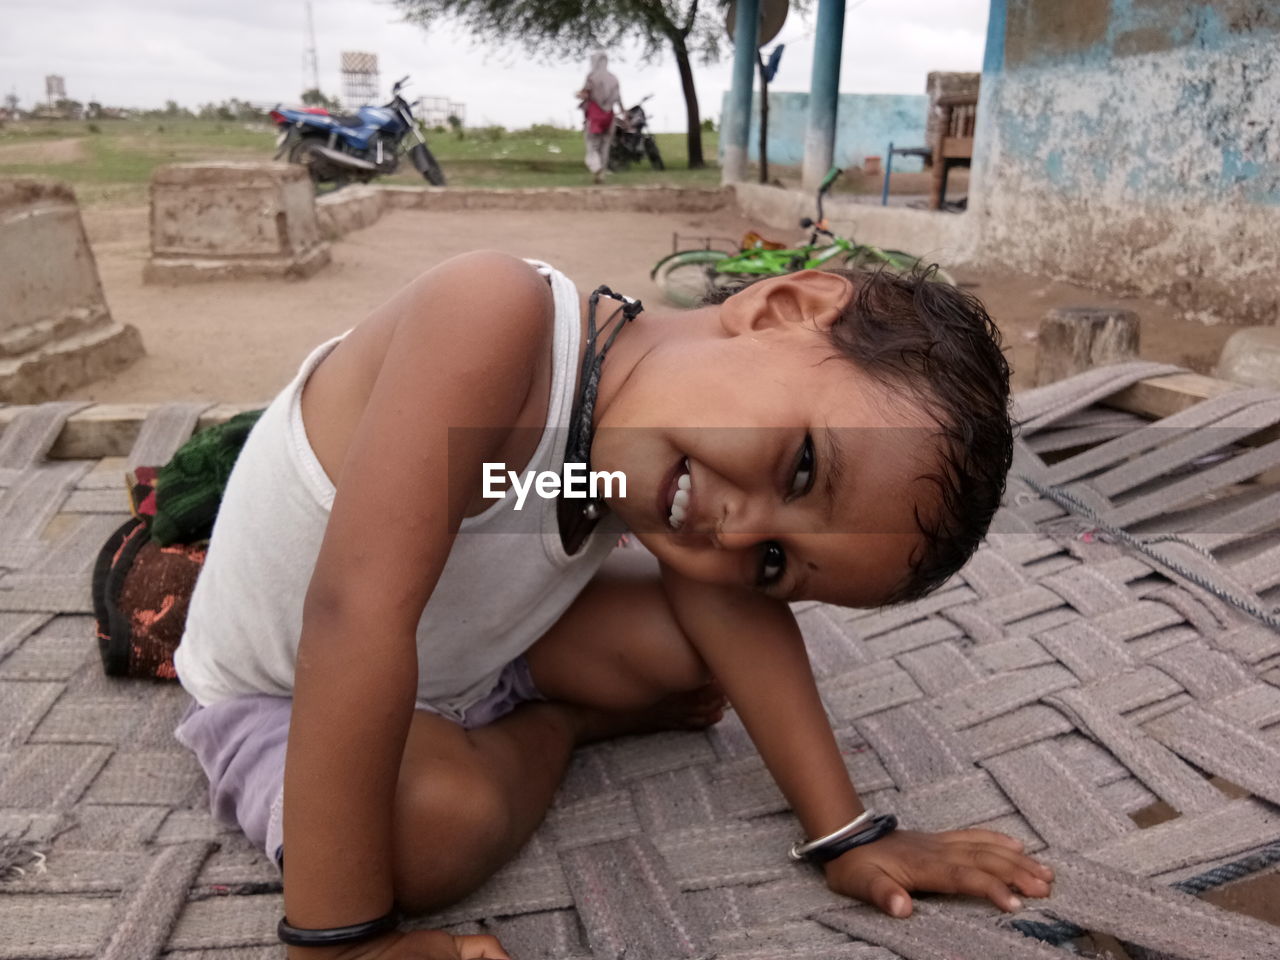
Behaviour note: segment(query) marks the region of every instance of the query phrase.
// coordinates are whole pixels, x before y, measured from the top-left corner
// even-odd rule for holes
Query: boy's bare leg
[[[536,683],[551,702],[526,704],[493,724],[468,731],[443,718],[422,712],[415,713],[402,761],[395,816],[396,843],[395,886],[400,904],[415,911],[435,909],[464,897],[518,852],[543,818],[562,779],[574,745],[606,737],[662,729],[703,727],[718,720],[724,698],[708,684],[705,668],[689,646],[669,613],[652,557],[639,551],[620,551],[527,657]]]

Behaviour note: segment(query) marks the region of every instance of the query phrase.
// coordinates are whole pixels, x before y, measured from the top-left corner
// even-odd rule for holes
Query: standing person
[[[599,52],[592,55],[590,71],[579,95],[585,115],[586,166],[592,173],[596,183],[601,183],[606,175],[615,122],[614,110],[622,108],[618,80],[607,68],[607,57],[605,53]]]

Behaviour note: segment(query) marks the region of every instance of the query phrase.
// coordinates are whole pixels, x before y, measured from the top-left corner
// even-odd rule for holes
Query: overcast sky
[[[304,0],[4,0],[0,13],[0,94],[16,93],[25,107],[43,99],[45,74],[64,74],[68,97],[112,105],[152,107],[171,99],[188,106],[234,97],[255,102],[295,101],[304,85],[303,54],[306,44]],[[328,94],[340,93],[339,52],[362,49],[379,54],[384,94],[397,77],[412,74],[411,95],[444,96],[466,104],[468,123],[519,127],[542,121],[575,126],[581,121],[572,94],[581,85],[586,65],[576,61],[546,62],[530,56],[522,48],[481,46],[450,25],[428,31],[400,22],[395,10],[378,0],[313,0],[321,86]],[[980,70],[989,0],[848,0],[841,75],[842,92],[922,93],[929,70]],[[611,63],[627,103],[651,93],[651,117],[657,130],[683,130],[684,109],[677,71],[670,56],[645,64],[634,49],[611,50]],[[787,43],[780,70],[771,90],[805,90],[809,83],[814,39],[812,22],[792,13],[775,42]],[[729,57],[719,64],[694,67],[703,114],[718,117],[721,98],[729,83]]]

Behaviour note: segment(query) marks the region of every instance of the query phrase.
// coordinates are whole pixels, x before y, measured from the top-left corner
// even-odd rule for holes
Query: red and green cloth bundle
[[[97,626],[97,638],[105,672],[114,676],[176,679],[172,658],[182,634],[191,594],[204,559],[208,540],[231,470],[249,433],[262,411],[239,414],[225,423],[197,433],[163,467],[139,467],[127,478],[133,516],[112,534],[99,553],[93,573],[92,590]]]

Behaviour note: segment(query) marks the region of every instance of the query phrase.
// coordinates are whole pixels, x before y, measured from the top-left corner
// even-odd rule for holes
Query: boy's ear
[[[728,334],[738,335],[796,324],[827,331],[839,320],[854,294],[854,285],[846,276],[817,270],[805,270],[756,282],[726,300],[721,306],[721,323]]]

